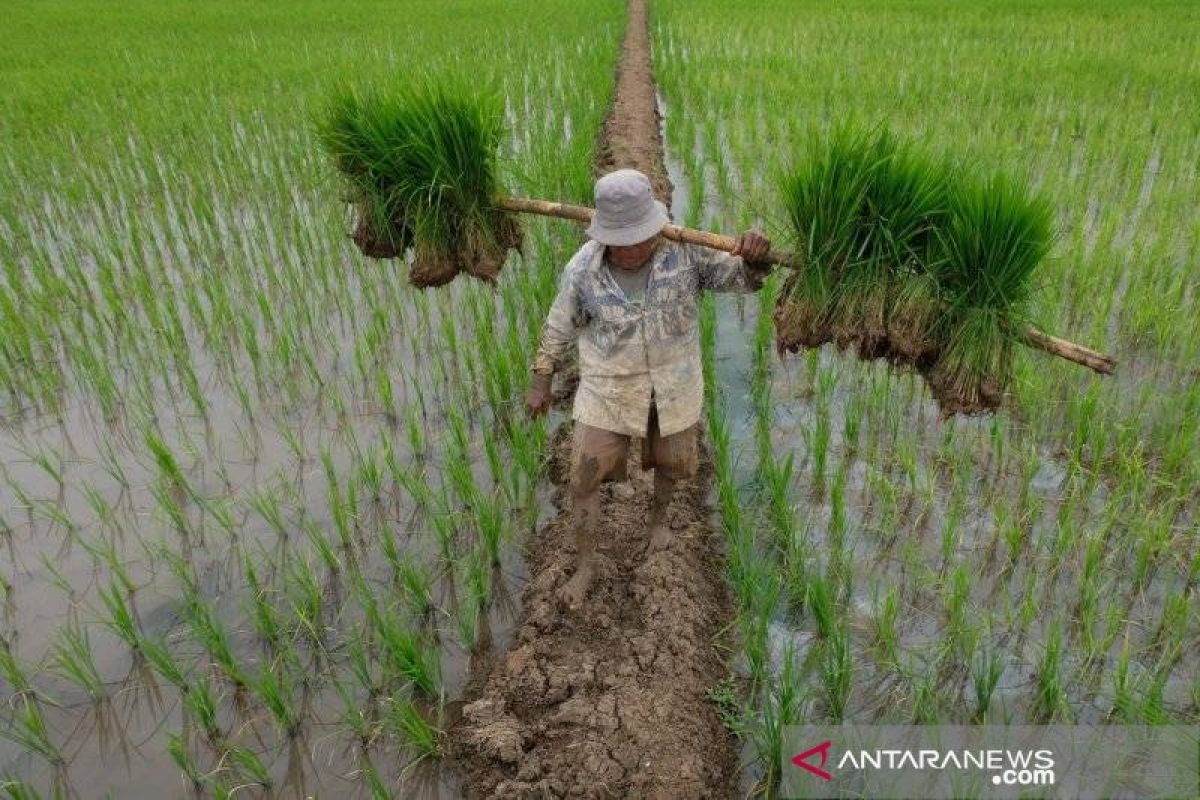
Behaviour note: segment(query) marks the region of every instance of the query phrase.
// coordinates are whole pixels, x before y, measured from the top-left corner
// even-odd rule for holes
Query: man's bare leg
[[[666,519],[667,510],[674,495],[677,481],[667,475],[663,467],[656,467],[654,471],[654,493],[649,524],[649,540],[647,548],[649,554],[665,548],[671,539],[672,533]]]
[[[588,494],[573,497],[572,520],[577,550],[575,566],[572,576],[559,590],[558,599],[569,608],[573,610],[579,607],[586,595],[592,581],[595,569],[596,523],[599,517],[600,499],[599,487],[592,489]]]

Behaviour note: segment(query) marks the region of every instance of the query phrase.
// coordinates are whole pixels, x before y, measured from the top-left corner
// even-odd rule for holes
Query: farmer
[[[642,437],[642,467],[654,469],[654,497],[649,522],[648,553],[663,548],[672,537],[665,515],[678,482],[694,476],[698,465],[698,426],[704,393],[697,319],[700,290],[752,292],[760,288],[771,267],[763,262],[771,247],[768,238],[752,229],[739,238],[733,254],[673,242],[658,235],[669,220],[665,205],[654,199],[649,179],[640,172],[624,168],[600,177],[595,186],[595,214],[587,232],[590,238],[568,262],[546,322],[534,364],[525,407],[532,418],[544,414],[550,405],[552,376],[573,339],[578,336],[579,383],[574,402],[574,437],[569,489],[578,557],[573,574],[560,590],[557,598],[572,610],[580,605],[593,578],[601,483],[606,477],[623,478],[630,436]]]

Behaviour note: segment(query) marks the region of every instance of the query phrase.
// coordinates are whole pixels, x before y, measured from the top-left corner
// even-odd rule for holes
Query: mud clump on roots
[[[418,245],[414,250],[414,256],[410,267],[409,280],[410,284],[417,288],[427,288],[441,286],[450,282],[458,275],[459,267],[452,255],[439,252],[426,245]]]
[[[781,300],[776,306],[773,315],[776,333],[776,343],[778,352],[782,354],[786,352],[797,353],[804,349],[817,348],[833,340],[833,333],[823,319],[820,310],[810,304]]]
[[[393,221],[391,225],[381,226],[372,220],[372,214],[360,203],[356,208],[356,220],[354,229],[350,236],[355,245],[365,257],[376,259],[386,259],[402,257],[412,242],[412,232],[401,221]]]
[[[475,227],[465,235],[465,244],[454,254],[459,270],[465,272],[489,283],[495,283],[505,262],[510,249],[520,251],[523,245],[523,235],[519,224],[510,217],[498,214],[493,231],[487,232]]]
[[[940,416],[945,419],[955,415],[971,416],[991,413],[1000,407],[1004,398],[1005,388],[996,380],[988,375],[975,380],[963,381],[956,378],[944,364],[938,363],[930,367],[923,369],[922,373],[938,406]]]
[[[493,233],[474,228],[463,235],[460,246],[443,249],[431,242],[419,241],[413,247],[413,258],[410,265],[409,283],[416,288],[430,288],[446,285],[464,272],[491,284],[495,283],[511,249],[520,250],[523,244],[522,232],[518,223],[510,218],[500,217]],[[378,259],[403,257],[414,238],[402,223],[390,226],[398,234],[379,234],[368,215],[360,212],[352,238],[359,249],[365,256]]]

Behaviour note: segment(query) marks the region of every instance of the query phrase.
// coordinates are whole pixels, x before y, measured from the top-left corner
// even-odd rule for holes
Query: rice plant
[[[427,759],[438,759],[445,750],[445,732],[441,718],[441,704],[435,704],[436,712],[427,711],[408,699],[395,697],[388,703],[384,718],[384,724],[396,734],[413,755],[409,767]]]
[[[58,772],[66,767],[66,760],[61,750],[54,742],[37,701],[28,694],[22,694],[20,700],[20,705],[14,712],[9,725],[0,728],[0,737],[9,740],[26,752],[34,753],[39,756]]]
[[[171,644],[163,639],[154,639],[143,637],[140,641],[140,650],[154,671],[183,694],[187,694],[191,691],[192,685],[190,678],[185,668],[176,661]]]
[[[295,665],[286,657],[271,663],[263,663],[257,676],[254,681],[254,688],[262,704],[270,713],[272,719],[281,733],[291,741],[300,736],[304,722],[304,715],[300,699],[296,697]]]
[[[426,698],[437,698],[441,683],[440,665],[436,650],[416,631],[409,627],[398,613],[385,611],[379,617],[376,630],[389,675],[394,679],[398,679],[411,686]]]
[[[979,723],[987,720],[993,697],[1004,670],[1003,655],[994,646],[986,645],[977,649],[972,663],[971,678],[974,697],[974,710],[973,719]]]
[[[201,673],[194,678],[183,698],[183,704],[193,721],[214,748],[220,747],[226,738],[218,719],[220,699],[207,675]]]
[[[1043,652],[1036,669],[1036,689],[1034,697],[1034,712],[1037,717],[1045,722],[1058,718],[1068,707],[1064,688],[1065,678],[1062,672],[1063,641],[1060,622],[1056,619],[1051,621],[1046,633]]]
[[[187,744],[183,737],[172,732],[168,733],[167,752],[188,783],[193,796],[200,797],[203,791],[205,775],[194,759],[190,752]]]
[[[780,673],[771,681],[769,689],[762,692],[761,713],[751,729],[751,738],[759,761],[763,768],[763,773],[755,788],[755,795],[774,796],[781,778],[780,770],[783,756],[783,727],[802,724],[802,699],[798,660],[794,647],[789,644],[783,652]]]
[[[95,663],[92,643],[87,629],[75,623],[66,626],[61,630],[59,636],[52,649],[51,664],[56,672],[82,689],[93,703],[98,703],[108,699],[104,680]]]
[[[827,637],[823,643],[820,657],[819,674],[826,712],[829,719],[835,722],[841,722],[846,712],[853,684],[854,660],[851,651],[850,635],[844,629],[838,628]]]
[[[256,785],[269,792],[273,789],[274,781],[269,768],[255,752],[245,747],[233,746],[224,753],[223,760],[236,770],[239,781],[239,787],[249,785]]]

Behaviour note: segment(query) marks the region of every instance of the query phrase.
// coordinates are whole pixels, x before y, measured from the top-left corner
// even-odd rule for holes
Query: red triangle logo
[[[827,781],[832,779],[831,774],[823,768],[827,762],[829,749],[833,743],[829,740],[791,758],[792,763]],[[820,755],[820,767],[809,763],[807,759],[819,753]]]

